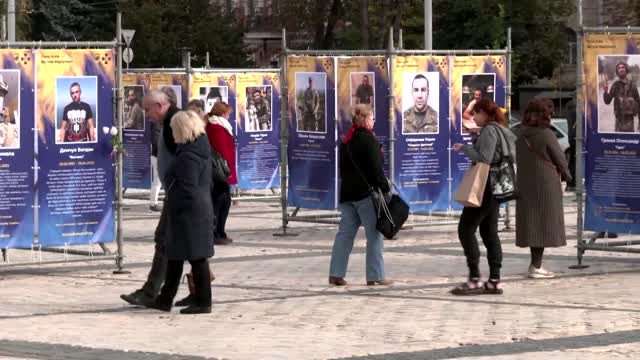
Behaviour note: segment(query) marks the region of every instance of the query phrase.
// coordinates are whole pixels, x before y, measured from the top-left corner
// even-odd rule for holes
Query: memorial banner
[[[321,57],[293,56],[287,58],[287,78],[289,117],[289,139],[288,162],[289,176],[288,199],[291,206],[315,209],[335,209],[337,205],[337,170],[336,151],[337,141],[336,137],[335,94],[336,77],[334,59],[330,57]]]
[[[396,188],[400,194],[409,204],[412,211],[418,212],[444,211],[449,209],[450,196],[449,181],[449,106],[449,75],[448,56],[398,56],[394,58],[392,67],[394,83],[395,111],[395,120],[394,129],[397,139],[394,150],[394,172],[393,176]]]
[[[38,161],[39,241],[42,246],[48,246],[112,242],[114,238],[114,174],[111,136],[103,134],[102,128],[113,126],[114,112],[113,92],[115,81],[115,57],[112,50],[36,50],[37,97]]]
[[[585,229],[595,231],[604,231],[616,233],[640,233],[640,161],[640,125],[638,113],[640,106],[638,83],[640,79],[640,34],[586,34],[584,41],[584,72],[585,76],[586,128],[585,134],[586,142],[585,180],[586,190]]]
[[[222,101],[230,105],[231,109],[231,113],[228,120],[232,128],[235,132],[237,119],[236,100],[236,75],[233,73],[193,73],[191,77],[190,100],[199,99],[203,101],[205,105],[205,112],[209,113],[216,102]],[[238,170],[238,163],[237,159],[238,145],[237,132],[234,136],[236,151],[236,173]]]
[[[390,132],[389,109],[389,81],[386,58],[382,56],[375,57],[337,58],[338,88],[338,102],[339,116],[337,120],[338,138],[342,139],[352,124],[352,110],[356,104],[365,104],[371,106],[374,114],[374,134],[383,147],[385,176],[389,176],[389,138]]]
[[[34,56],[32,50],[16,50],[2,49],[0,53],[1,62],[0,69],[0,179],[0,244],[0,248],[29,248],[33,244],[34,238],[34,127]]]
[[[143,96],[150,91],[149,74],[135,73],[123,74],[122,80],[124,91],[123,138],[123,143],[127,154],[123,159],[123,188],[150,189],[152,180],[151,155],[151,138],[153,130],[156,125],[146,118],[142,106]]]
[[[279,145],[280,125],[280,73],[236,73],[237,103],[237,118],[236,127],[238,186],[243,190],[276,188],[280,186],[279,170],[280,164],[280,149]]]
[[[451,112],[450,116],[451,124],[451,144],[459,143],[466,144],[471,144],[473,134],[477,134],[480,130],[473,120],[473,107],[476,101],[482,98],[486,98],[496,102],[501,108],[506,108],[505,88],[506,84],[506,56],[487,55],[489,56],[450,56],[450,71],[451,75],[450,84]],[[451,163],[452,193],[458,187],[466,170],[470,167],[471,162],[465,154],[451,151]],[[456,202],[452,201],[452,209],[462,209],[461,205]]]

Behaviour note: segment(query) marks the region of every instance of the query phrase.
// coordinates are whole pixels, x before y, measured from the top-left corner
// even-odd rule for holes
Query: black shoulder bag
[[[500,149],[501,155],[500,162],[490,165],[490,178],[493,197],[500,203],[512,200],[517,199],[518,195],[516,176],[514,153],[511,148],[504,134],[504,130],[499,126],[495,126],[498,133],[498,136],[501,148]]]
[[[364,175],[354,160],[348,145],[345,145],[351,161],[360,176],[367,186],[370,192],[370,198],[374,206],[377,218],[376,225],[376,229],[388,239],[392,239],[398,232],[407,219],[409,214],[409,207],[405,201],[397,194],[392,194],[390,202],[386,203],[384,196],[380,188],[374,189],[367,181]]]

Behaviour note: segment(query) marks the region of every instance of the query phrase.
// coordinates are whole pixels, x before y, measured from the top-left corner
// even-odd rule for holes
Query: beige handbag
[[[466,172],[454,195],[454,200],[466,207],[480,207],[482,203],[485,190],[486,182],[487,182],[490,169],[490,165],[482,162],[478,162],[471,166]]]

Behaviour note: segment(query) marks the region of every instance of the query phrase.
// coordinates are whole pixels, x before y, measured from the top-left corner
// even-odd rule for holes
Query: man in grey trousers
[[[166,89],[153,91],[144,97],[143,106],[147,118],[156,123],[159,123],[162,129],[158,143],[158,174],[163,185],[165,176],[167,171],[175,160],[176,152],[176,145],[170,125],[170,121],[174,114],[179,111],[175,99],[175,95],[167,94]],[[154,235],[155,249],[152,265],[148,275],[148,278],[142,288],[137,290],[130,294],[124,294],[119,296],[125,301],[133,305],[144,306],[153,302],[158,295],[164,280],[167,267],[167,260],[163,254],[164,239],[163,236],[167,234],[168,216],[167,211],[165,206],[163,206],[160,218]]]

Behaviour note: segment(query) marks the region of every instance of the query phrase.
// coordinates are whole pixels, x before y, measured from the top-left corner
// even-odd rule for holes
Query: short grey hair
[[[169,104],[174,107],[177,107],[177,96],[173,88],[169,86],[164,86],[160,88],[160,91],[164,93],[167,96]]]
[[[153,90],[145,96],[145,100],[146,99],[152,103],[163,104],[170,104],[170,100],[166,93],[162,91],[158,90]]]

